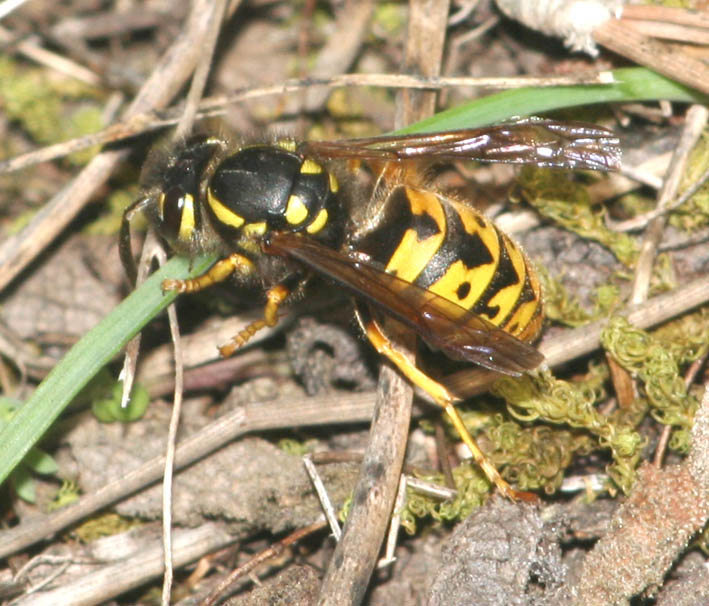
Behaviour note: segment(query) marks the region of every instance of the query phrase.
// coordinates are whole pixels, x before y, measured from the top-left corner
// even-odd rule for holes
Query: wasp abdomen
[[[489,220],[474,210],[433,190],[398,185],[389,192],[384,214],[377,226],[349,245],[362,252],[386,271],[454,303],[461,308],[461,317],[470,310],[494,325],[523,340],[531,340],[539,333],[542,319],[542,301],[540,285],[533,268],[521,249]]]

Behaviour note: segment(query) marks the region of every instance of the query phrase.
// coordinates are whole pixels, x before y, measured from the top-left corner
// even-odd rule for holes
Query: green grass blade
[[[708,96],[677,83],[645,68],[625,68],[612,71],[616,83],[604,85],[560,86],[540,88],[522,88],[509,90],[488,96],[439,113],[396,132],[401,134],[473,128],[507,120],[514,117],[524,117],[560,109],[592,104],[611,102],[633,102],[659,100],[707,104],[709,100]]]
[[[175,298],[175,293],[162,293],[160,286],[162,280],[168,277],[183,278],[203,272],[215,260],[203,258],[194,261],[190,272],[188,260],[181,258],[173,258],[121,303],[93,329],[74,345],[38,387],[30,398],[15,414],[0,432],[0,483],[2,483],[80,390],[89,382],[100,369],[114,357],[137,332]]]

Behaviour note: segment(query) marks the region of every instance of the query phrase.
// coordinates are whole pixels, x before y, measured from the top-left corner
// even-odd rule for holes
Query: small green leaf
[[[123,387],[122,382],[117,382],[114,386],[110,396],[102,399],[96,399],[92,404],[92,411],[98,420],[104,423],[119,422],[132,422],[141,418],[147,409],[150,401],[148,391],[140,385],[134,386],[129,403],[124,407],[121,406],[122,391]]]
[[[36,447],[32,447],[23,459],[22,464],[36,473],[44,475],[51,475],[57,473],[58,467],[54,459],[47,453]]]
[[[36,497],[35,483],[26,467],[20,464],[13,472],[11,476],[11,482],[15,491],[19,498],[29,503],[35,503]]]

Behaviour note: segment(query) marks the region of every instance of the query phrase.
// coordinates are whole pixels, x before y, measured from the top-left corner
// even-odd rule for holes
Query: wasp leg
[[[204,273],[194,278],[185,280],[175,279],[168,279],[163,281],[162,288],[165,291],[176,291],[180,293],[194,292],[202,290],[217,283],[225,280],[234,273],[240,273],[245,275],[249,275],[255,273],[255,267],[252,261],[240,254],[235,253],[227,257],[220,260]]]
[[[443,408],[471,453],[474,460],[483,471],[491,483],[493,483],[504,496],[512,500],[521,500],[529,502],[538,502],[538,497],[534,494],[513,489],[502,477],[500,473],[480,449],[466,428],[462,419],[454,404],[459,398],[450,393],[446,387],[431,378],[399,352],[395,348],[368,311],[364,311],[361,306],[357,306],[357,317],[367,337],[379,354],[386,356],[413,384],[421,388],[432,397],[437,404]]]
[[[236,253],[220,260],[206,272],[192,279],[182,280],[172,279],[164,280],[162,284],[163,290],[174,290],[180,293],[194,292],[202,290],[224,280],[236,273],[249,276],[257,271],[252,261],[240,254]],[[227,343],[219,347],[220,354],[224,357],[232,355],[236,349],[242,346],[259,330],[267,326],[271,327],[276,325],[278,318],[278,308],[290,293],[290,289],[281,283],[266,291],[267,301],[264,311],[264,319],[253,322],[235,336]]]
[[[266,294],[267,301],[264,310],[264,318],[253,322],[233,337],[230,341],[219,347],[220,356],[227,357],[233,354],[236,350],[244,345],[257,332],[263,328],[276,326],[278,319],[278,310],[280,306],[290,295],[291,291],[285,284],[277,284],[269,289]]]

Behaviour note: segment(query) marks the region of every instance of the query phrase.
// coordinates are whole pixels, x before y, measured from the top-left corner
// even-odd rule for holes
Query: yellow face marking
[[[306,232],[310,234],[314,234],[320,231],[326,224],[328,220],[328,213],[326,209],[321,209],[317,215],[312,223],[306,227]]]
[[[261,222],[257,223],[253,223],[245,225],[242,230],[245,236],[261,236],[265,234],[267,229],[267,225],[266,222]]]
[[[428,214],[439,228],[438,232],[422,241],[418,240],[418,235],[414,229],[407,229],[404,235],[387,265],[386,269],[387,273],[394,273],[400,278],[409,282],[414,282],[416,278],[424,269],[439,249],[446,236],[446,224],[444,210],[435,193],[415,189],[407,187],[406,192],[411,211],[415,215]]]
[[[319,174],[323,172],[323,167],[316,162],[308,158],[306,158],[300,168],[300,172],[304,174]]]
[[[276,146],[277,146],[287,151],[294,152],[296,151],[296,147],[297,145],[295,141],[291,139],[284,139],[276,142]]]
[[[330,191],[333,193],[337,193],[339,189],[339,184],[336,178],[332,173],[328,173]]]
[[[185,241],[189,240],[195,228],[195,220],[194,199],[192,195],[186,194],[183,198],[181,217],[179,231],[179,239]]]
[[[244,218],[235,213],[220,202],[213,194],[210,188],[207,189],[207,200],[210,207],[219,221],[224,224],[228,225],[237,229],[241,227],[245,222]]]
[[[287,222],[292,225],[296,225],[301,223],[308,217],[308,210],[300,197],[296,195],[291,195],[288,200],[285,215]]]
[[[161,221],[164,221],[164,212],[165,196],[164,192],[161,192],[158,199],[158,206],[159,216]]]

